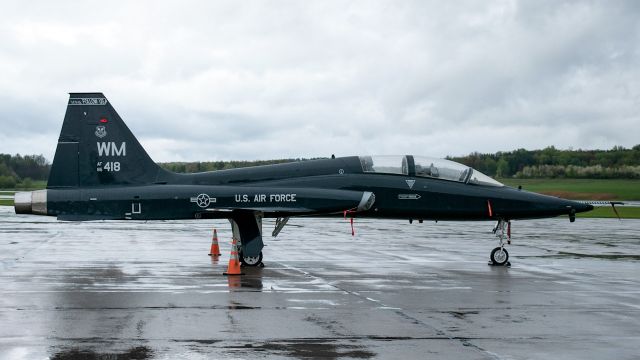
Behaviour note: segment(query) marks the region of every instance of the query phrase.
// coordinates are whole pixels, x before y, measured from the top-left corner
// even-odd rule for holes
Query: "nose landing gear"
[[[511,244],[511,224],[509,220],[499,219],[496,225],[493,230],[493,232],[499,240],[499,246],[493,249],[490,254],[490,260],[488,265],[495,266],[511,266],[510,262],[508,261],[509,257],[508,251],[504,247],[504,238],[507,237],[507,244]],[[505,234],[505,229],[506,231],[506,237]]]

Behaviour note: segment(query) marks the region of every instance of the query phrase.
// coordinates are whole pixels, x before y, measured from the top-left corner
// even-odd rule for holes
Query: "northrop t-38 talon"
[[[353,156],[189,174],[177,174],[163,169],[152,160],[102,93],[71,93],[46,190],[17,193],[15,197],[15,212],[20,213],[55,216],[59,219],[72,221],[121,219],[144,220],[225,218],[230,220],[234,236],[240,243],[240,260],[246,265],[261,264],[263,247],[262,218],[277,218],[273,236],[277,235],[291,216],[334,216],[424,220],[492,220],[498,222],[493,231],[498,233],[500,245],[490,253],[493,264],[506,264],[508,259],[503,240],[506,227],[508,239],[510,232],[510,220],[553,217],[567,214],[572,222],[576,213],[592,210],[591,205],[538,194],[508,187],[474,169],[452,161],[418,156]]]

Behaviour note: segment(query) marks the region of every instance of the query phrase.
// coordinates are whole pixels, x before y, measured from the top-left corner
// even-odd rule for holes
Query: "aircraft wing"
[[[168,218],[167,213],[172,218],[230,218],[239,212],[258,212],[267,213],[273,216],[297,216],[340,213],[347,211],[354,213],[370,209],[375,201],[375,195],[371,192],[365,191],[307,188],[254,187],[232,186],[177,186],[155,185],[135,189],[125,188],[121,191],[111,190],[83,190],[84,195],[90,202],[94,201],[98,204],[129,200],[134,193],[141,199],[126,205],[122,211],[93,213],[86,208],[78,206],[79,211],[58,214],[58,220],[77,221],[129,219],[143,220]],[[134,214],[136,207],[140,211]],[[130,208],[131,213],[124,213]],[[52,193],[50,197],[59,196]]]

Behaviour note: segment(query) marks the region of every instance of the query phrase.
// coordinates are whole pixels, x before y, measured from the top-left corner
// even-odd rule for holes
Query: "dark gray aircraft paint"
[[[83,220],[135,219],[136,220],[229,218],[235,236],[241,242],[241,258],[245,264],[256,265],[262,260],[262,218],[280,218],[273,233],[275,237],[290,216],[336,216],[422,220],[491,220],[499,222],[494,230],[503,230],[510,220],[553,217],[567,214],[572,222],[575,219],[575,213],[592,210],[591,205],[538,194],[508,187],[465,165],[440,159],[412,156],[354,156],[181,175],[163,169],[152,160],[102,93],[71,93],[46,190],[15,194],[15,212],[57,216],[60,220],[82,221]],[[492,252],[492,261],[506,264],[507,255],[494,260],[494,252],[499,249],[502,254],[503,244]]]

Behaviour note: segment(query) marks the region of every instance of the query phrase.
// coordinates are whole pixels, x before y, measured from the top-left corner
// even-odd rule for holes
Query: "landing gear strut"
[[[232,218],[229,219],[232,228],[233,238],[239,241],[238,257],[241,265],[253,267],[264,267],[262,262],[263,256],[261,249],[263,248],[262,235],[262,213],[256,212],[237,211]],[[244,253],[251,254],[250,257]]]
[[[490,260],[489,265],[496,266],[510,266],[509,255],[507,251],[504,247],[505,229],[506,231],[507,244],[511,244],[511,225],[509,220],[499,219],[496,225],[493,230],[493,232],[499,240],[499,246],[493,249],[490,254]]]

